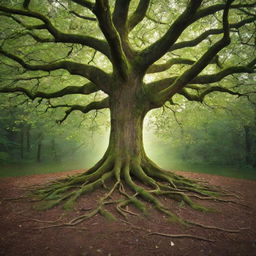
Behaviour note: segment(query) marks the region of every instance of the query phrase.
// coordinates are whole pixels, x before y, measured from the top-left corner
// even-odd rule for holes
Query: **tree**
[[[110,216],[105,207],[107,200],[116,189],[124,199],[116,201],[117,210],[125,215],[124,205],[132,204],[144,212],[146,208],[141,199],[148,201],[161,212],[176,220],[181,220],[176,216],[159,201],[158,196],[167,195],[176,200],[182,200],[195,209],[206,210],[206,208],[195,203],[185,193],[192,192],[208,197],[213,197],[217,194],[208,187],[161,169],[148,158],[144,150],[142,130],[144,117],[150,110],[162,107],[167,101],[174,105],[176,95],[181,95],[190,101],[202,102],[207,95],[214,92],[227,93],[236,96],[249,96],[253,90],[251,85],[235,86],[226,82],[222,84],[223,80],[232,75],[238,78],[251,76],[255,71],[256,59],[252,59],[252,53],[255,49],[253,39],[256,17],[252,10],[256,3],[249,1],[211,1],[195,0],[185,1],[121,0],[73,0],[69,1],[59,0],[45,1],[25,0],[21,3],[13,1],[7,4],[3,0],[0,5],[2,33],[0,53],[3,57],[2,70],[5,76],[2,80],[1,93],[22,93],[32,100],[47,101],[50,108],[66,108],[62,123],[73,111],[89,112],[93,110],[110,109],[111,129],[108,149],[103,157],[98,163],[85,173],[59,181],[37,191],[39,196],[47,201],[47,208],[65,201],[65,207],[70,207],[81,195],[105,185],[106,180],[114,180],[114,185],[104,197],[100,199],[97,207],[89,214],[75,220],[76,223],[87,217],[99,213]],[[64,98],[68,95],[88,95],[100,91],[99,100],[92,101],[86,105],[65,103]],[[59,79],[73,76],[72,80],[65,80],[60,86]],[[135,196],[125,191],[127,187],[135,192]],[[146,184],[150,189],[137,184],[135,180]],[[86,79],[85,85],[79,84]],[[6,77],[13,77],[10,82]],[[80,97],[80,103],[85,101]]]
[[[165,106],[172,111],[162,111],[156,110],[151,112],[152,118],[148,117],[148,124],[154,132],[163,145],[166,145],[167,149],[163,149],[159,158],[164,162],[170,163],[176,161],[189,164],[198,163],[229,165],[253,165],[253,160],[255,144],[254,140],[255,128],[255,106],[244,97],[236,98],[231,95],[223,94],[212,94],[201,104],[183,100],[180,100],[178,105],[172,106]],[[152,149],[159,148],[153,146]]]

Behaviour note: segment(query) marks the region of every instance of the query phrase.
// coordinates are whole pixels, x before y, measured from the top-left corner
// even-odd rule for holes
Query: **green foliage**
[[[147,125],[154,130],[158,137],[154,143],[159,143],[165,148],[157,153],[157,158],[163,158],[162,154],[167,158],[177,162],[209,164],[234,165],[242,166],[247,164],[255,166],[255,159],[250,163],[245,162],[247,155],[250,154],[253,160],[256,152],[256,118],[255,105],[244,99],[238,99],[230,97],[218,95],[212,95],[212,97],[207,99],[204,104],[192,104],[181,99],[177,99],[178,106],[169,106],[173,111],[153,111],[148,118]],[[249,142],[252,151],[247,152],[246,147],[246,141],[245,126],[250,127]],[[169,156],[164,152],[168,152]]]
[[[41,161],[45,162],[60,161],[74,158],[79,159],[87,159],[85,165],[88,167],[100,157],[102,150],[104,150],[106,141],[102,140],[102,136],[106,131],[108,124],[106,120],[109,115],[105,112],[99,113],[97,118],[93,115],[84,116],[80,113],[75,113],[72,120],[61,125],[56,123],[60,116],[58,111],[49,111],[45,112],[47,105],[43,104],[38,105],[35,103],[28,102],[20,106],[20,102],[25,101],[23,96],[12,98],[8,95],[1,95],[0,102],[0,107],[2,110],[0,116],[0,146],[1,152],[0,163],[18,163],[35,162],[38,154],[38,145],[41,144]],[[94,157],[92,156],[84,157],[90,152],[94,152],[97,147],[98,156]],[[100,144],[96,147],[95,142]],[[103,149],[98,150],[99,146]],[[99,140],[104,142],[99,143]]]

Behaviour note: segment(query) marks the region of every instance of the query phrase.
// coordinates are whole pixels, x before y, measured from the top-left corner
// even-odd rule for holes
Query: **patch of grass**
[[[9,164],[1,165],[0,168],[0,177],[7,177],[22,176],[39,174],[43,174],[61,172],[69,171],[77,169],[83,169],[90,166],[84,166],[86,165],[76,162],[71,161],[73,162],[69,162],[41,163],[27,163],[13,164]]]
[[[248,166],[240,166],[242,167],[234,166],[229,166],[209,164],[201,164],[189,163],[176,161],[172,161],[165,159],[168,161],[159,161],[158,164],[165,169],[170,170],[176,170],[210,174],[224,176],[237,178],[246,179],[256,180],[256,169]],[[72,161],[44,163],[32,163],[10,164],[0,165],[0,177],[10,177],[30,175],[52,173],[69,171],[79,169],[87,169],[90,167],[91,163],[86,164],[84,161],[72,160]]]
[[[171,170],[184,171],[198,173],[202,173],[215,175],[231,177],[245,179],[256,180],[256,168],[249,166],[243,165],[239,166],[235,165],[214,164],[210,163],[194,163],[191,161],[182,161],[181,159],[173,157],[169,155],[165,152],[159,151],[158,154],[149,154],[152,160],[156,162],[158,165],[167,170]]]
[[[215,175],[231,177],[236,178],[247,179],[256,180],[256,169],[249,166],[229,166],[221,165],[215,164],[217,165],[211,164],[206,165],[208,164],[182,163],[174,163],[174,164],[167,167],[170,167],[166,169],[171,169],[185,171],[199,173],[211,174]]]
[[[249,166],[243,166],[239,167],[235,166],[208,166],[208,168],[202,167],[198,170],[198,172],[214,174],[224,176],[232,177],[236,178],[249,179],[256,180],[256,169]]]

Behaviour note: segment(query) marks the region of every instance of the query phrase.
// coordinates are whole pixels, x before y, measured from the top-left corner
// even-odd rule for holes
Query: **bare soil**
[[[213,226],[229,230],[207,229],[197,226],[185,226],[170,222],[164,215],[151,208],[149,216],[131,216],[125,221],[121,218],[116,221],[111,221],[98,215],[85,221],[77,226],[71,227],[64,226],[60,227],[48,227],[60,222],[65,222],[84,213],[95,204],[95,200],[105,192],[97,191],[80,199],[74,210],[66,211],[59,206],[47,211],[38,211],[33,208],[34,203],[24,200],[6,200],[24,195],[28,187],[47,182],[66,175],[80,172],[77,170],[72,172],[9,178],[0,178],[0,255],[10,256],[19,255],[27,255],[38,256],[42,255],[53,256],[61,255],[80,256],[141,256],[154,256],[193,256],[256,256],[256,181],[244,180],[205,174],[199,174],[184,172],[177,172],[187,177],[209,182],[210,184],[239,195],[240,199],[232,197],[226,197],[225,199],[237,201],[239,204],[231,202],[201,202],[206,206],[214,208],[215,212],[206,213],[193,210],[182,204],[166,199],[164,203],[170,207],[175,213],[182,217],[207,226]],[[162,234],[181,235],[191,235],[195,237],[182,237],[177,238],[165,236]],[[195,238],[202,237],[212,241],[205,241]],[[130,207],[129,211],[136,211]]]

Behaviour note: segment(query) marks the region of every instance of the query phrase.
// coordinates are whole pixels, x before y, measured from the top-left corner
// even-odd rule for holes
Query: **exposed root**
[[[203,241],[211,242],[215,242],[215,240],[213,240],[203,237],[190,234],[171,234],[156,232],[150,232],[152,231],[141,227],[139,227],[130,222],[122,220],[123,223],[130,225],[131,227],[135,229],[140,230],[147,233],[147,235],[157,235],[166,237],[177,238],[186,238],[195,239]]]
[[[27,218],[26,220],[23,221],[31,221],[41,223],[54,224],[60,222],[63,217],[64,216],[60,216],[57,220],[49,221],[45,220],[47,221],[43,220],[35,219],[31,218]]]
[[[247,208],[251,208],[249,206],[237,201],[224,199],[215,197],[203,197],[196,195],[192,195],[194,194],[190,195],[189,196],[189,197],[194,198],[201,200],[209,200],[217,202],[230,203],[242,206]]]
[[[187,234],[169,234],[156,232],[152,232],[147,235],[157,235],[166,237],[177,238],[186,238],[195,239],[203,241],[211,242],[215,242],[215,240],[205,238],[205,237],[198,236]]]
[[[0,202],[5,201],[16,201],[24,199],[28,199],[28,196],[24,195],[26,196],[15,197],[11,198],[12,197],[8,198],[1,198]]]
[[[168,197],[176,201],[184,203],[195,210],[204,211],[210,211],[212,210],[192,200],[192,197],[202,200],[210,200],[224,202],[232,202],[234,201],[221,199],[217,198],[220,194],[217,189],[193,180],[191,180],[171,172],[164,171],[158,167],[147,158],[142,161],[141,159],[125,159],[110,157],[105,155],[102,160],[87,172],[70,176],[42,186],[33,191],[33,197],[40,202],[38,209],[42,210],[51,208],[57,205],[62,204],[65,209],[72,209],[78,198],[84,194],[94,191],[100,187],[106,190],[105,194],[97,200],[95,206],[81,209],[87,212],[65,223],[55,223],[44,228],[57,227],[71,227],[77,225],[87,219],[99,214],[111,220],[115,220],[116,216],[109,211],[107,205],[113,205],[118,214],[125,218],[129,215],[139,216],[137,212],[129,210],[129,205],[133,206],[144,215],[148,214],[148,203],[165,215],[172,221],[178,222],[187,225],[194,225],[206,228],[216,229],[221,231],[232,232],[239,232],[235,230],[226,230],[221,228],[206,226],[188,221],[183,219],[177,215],[168,207],[161,202],[160,197]],[[212,241],[207,239],[190,235],[171,235],[153,232],[151,235],[160,235],[172,237],[186,237],[208,241]],[[114,199],[113,194],[119,195],[118,199]]]
[[[244,228],[243,228],[236,230],[222,228],[214,226],[203,225],[203,224],[198,223],[190,221],[186,221],[186,223],[191,225],[200,227],[206,229],[213,229],[215,230],[222,231],[230,233],[239,233],[240,231],[246,229]]]

